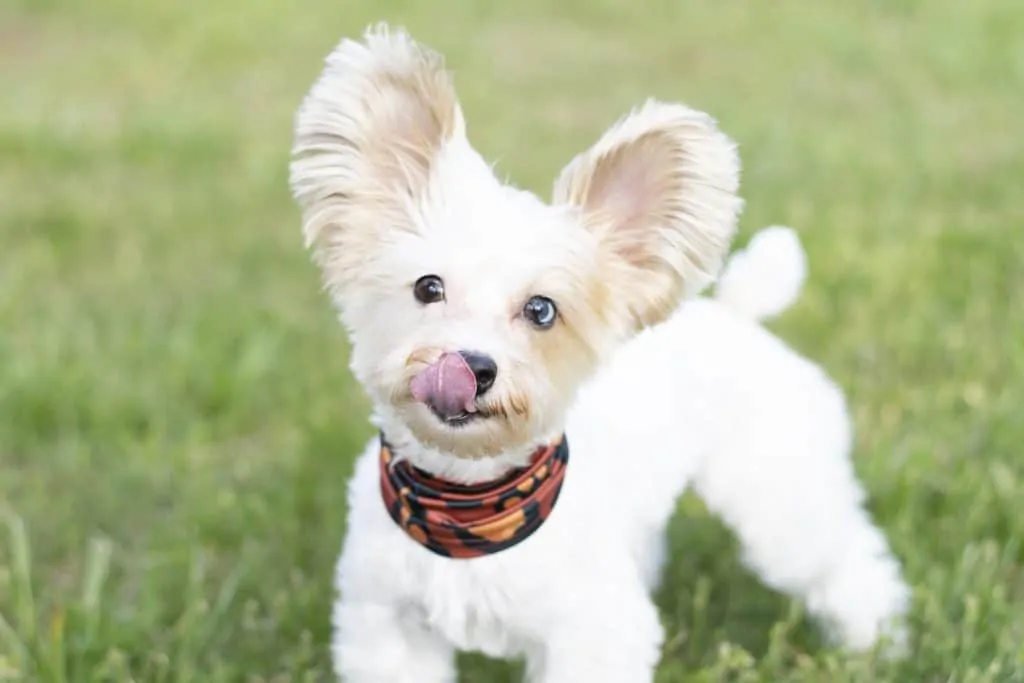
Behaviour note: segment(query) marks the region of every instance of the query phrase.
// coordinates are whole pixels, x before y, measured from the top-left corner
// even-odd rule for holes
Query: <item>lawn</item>
[[[719,681],[967,683],[1024,681],[1024,209],[1019,198],[1024,177],[1024,16],[1019,0],[716,1],[528,0],[505,2],[199,0],[4,0],[0,19],[0,681],[54,683],[328,681],[331,572],[345,524],[344,484],[356,450],[369,434],[364,400],[347,375],[345,342],[302,246],[298,216],[287,192],[291,116],[337,39],[381,18],[407,25],[417,37],[445,52],[455,72],[474,143],[516,182],[545,194],[556,171],[626,109],[648,96],[681,100],[712,113],[742,147],[746,205],[740,242],[767,222],[795,225],[809,252],[811,276],[801,302],[771,327],[822,364],[847,390],[858,433],[856,467],[915,589],[913,656],[900,663],[828,650],[796,606],[760,586],[738,563],[734,540],[693,498],[685,498],[671,529],[674,550],[660,604],[668,633],[658,683]],[[515,680],[516,667],[465,658],[465,683]]]

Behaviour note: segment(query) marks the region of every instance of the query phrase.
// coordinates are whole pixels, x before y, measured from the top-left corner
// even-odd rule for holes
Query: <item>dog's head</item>
[[[737,195],[739,166],[734,146],[707,115],[680,105],[651,102],[625,116],[561,172],[550,204],[500,181],[467,140],[463,115],[441,58],[400,32],[377,27],[368,31],[363,42],[341,41],[298,112],[290,184],[303,213],[304,233],[352,343],[352,369],[382,413],[402,422],[421,443],[464,457],[480,457],[526,446],[558,429],[574,393],[607,354],[642,328],[663,321],[684,298],[702,288],[715,276],[734,232],[741,202]]]

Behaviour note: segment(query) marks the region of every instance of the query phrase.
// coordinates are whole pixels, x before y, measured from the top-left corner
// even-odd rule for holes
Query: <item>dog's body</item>
[[[381,499],[380,442],[371,440],[350,483],[348,531],[338,569],[334,654],[337,672],[348,683],[452,683],[456,649],[527,659],[530,679],[542,683],[651,682],[663,634],[651,596],[665,555],[664,532],[679,495],[690,485],[737,532],[749,565],[771,586],[803,599],[847,647],[869,648],[906,609],[907,590],[884,539],[868,518],[849,458],[850,429],[842,394],[822,372],[762,328],[757,320],[778,313],[794,299],[803,277],[803,253],[791,230],[762,230],[745,253],[732,259],[713,298],[691,298],[713,278],[733,233],[739,206],[731,145],[704,116],[678,105],[651,105],[619,123],[589,152],[570,164],[557,185],[555,207],[497,182],[465,141],[461,114],[433,57],[402,34],[369,33],[367,46],[344,41],[300,112],[293,179],[311,243],[353,342],[353,369],[375,403],[375,419],[399,457],[440,478],[463,483],[489,482],[526,463],[535,446],[566,434],[571,456],[558,504],[533,536],[501,552],[467,560],[433,555],[391,519]],[[494,357],[486,388],[478,371],[467,396],[435,379],[461,348]]]
[[[848,460],[850,429],[842,395],[824,374],[750,319],[742,307],[766,292],[733,289],[731,305],[704,298],[685,303],[672,318],[629,343],[582,391],[568,415],[566,430],[573,455],[562,496],[551,517],[529,541],[496,555],[463,562],[432,555],[409,539],[387,515],[380,501],[377,439],[372,440],[358,462],[350,490],[349,531],[338,574],[336,658],[354,681],[453,681],[452,650],[480,651],[493,657],[528,657],[542,681],[648,681],[661,652],[662,629],[649,595],[657,584],[664,555],[664,531],[679,496],[689,485],[738,533],[748,563],[768,585],[807,600],[810,609],[836,626],[840,640],[857,649],[872,645],[886,620],[902,612],[907,594],[884,541],[860,508],[862,495]],[[760,281],[741,285],[788,288],[786,282]],[[799,264],[784,253],[781,268]],[[796,242],[776,246],[798,249]],[[771,234],[788,242],[789,234]]]

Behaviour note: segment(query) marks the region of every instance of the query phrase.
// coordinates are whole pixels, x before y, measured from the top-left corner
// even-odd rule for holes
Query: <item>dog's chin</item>
[[[474,459],[499,455],[504,451],[514,433],[509,431],[511,426],[503,416],[482,410],[451,415],[444,415],[422,403],[405,403],[398,414],[416,439],[423,445],[444,451],[456,457]]]
[[[499,419],[488,412],[480,411],[470,412],[466,411],[455,414],[445,414],[426,404],[415,402],[409,402],[398,406],[398,415],[417,436],[434,437],[464,433],[468,434],[493,430],[497,425]]]
[[[445,415],[431,407],[427,409],[435,420],[445,427],[456,430],[465,428],[494,418],[480,411],[468,412],[464,411],[460,413],[452,415]]]
[[[444,413],[432,406],[420,403],[418,412],[423,414],[426,421],[446,432],[459,432],[492,431],[500,427],[501,418],[485,408],[481,407],[473,411],[464,411],[453,414]]]

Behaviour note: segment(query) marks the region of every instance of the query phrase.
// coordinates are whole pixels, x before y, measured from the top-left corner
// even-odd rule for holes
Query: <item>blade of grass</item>
[[[8,529],[12,559],[12,582],[16,627],[20,633],[34,634],[36,631],[35,604],[33,595],[31,573],[31,552],[26,528],[23,520],[12,512],[6,512],[5,522]]]
[[[13,658],[13,666],[17,669],[25,669],[27,665],[27,645],[23,642],[14,629],[0,612],[0,645],[2,645],[5,653],[4,657],[9,657]],[[1,656],[0,661],[6,663]]]
[[[103,588],[109,575],[113,546],[109,539],[95,538],[91,540],[87,556],[82,590],[81,607],[84,624],[83,634],[86,645],[91,645],[97,631],[101,616],[100,600]]]

